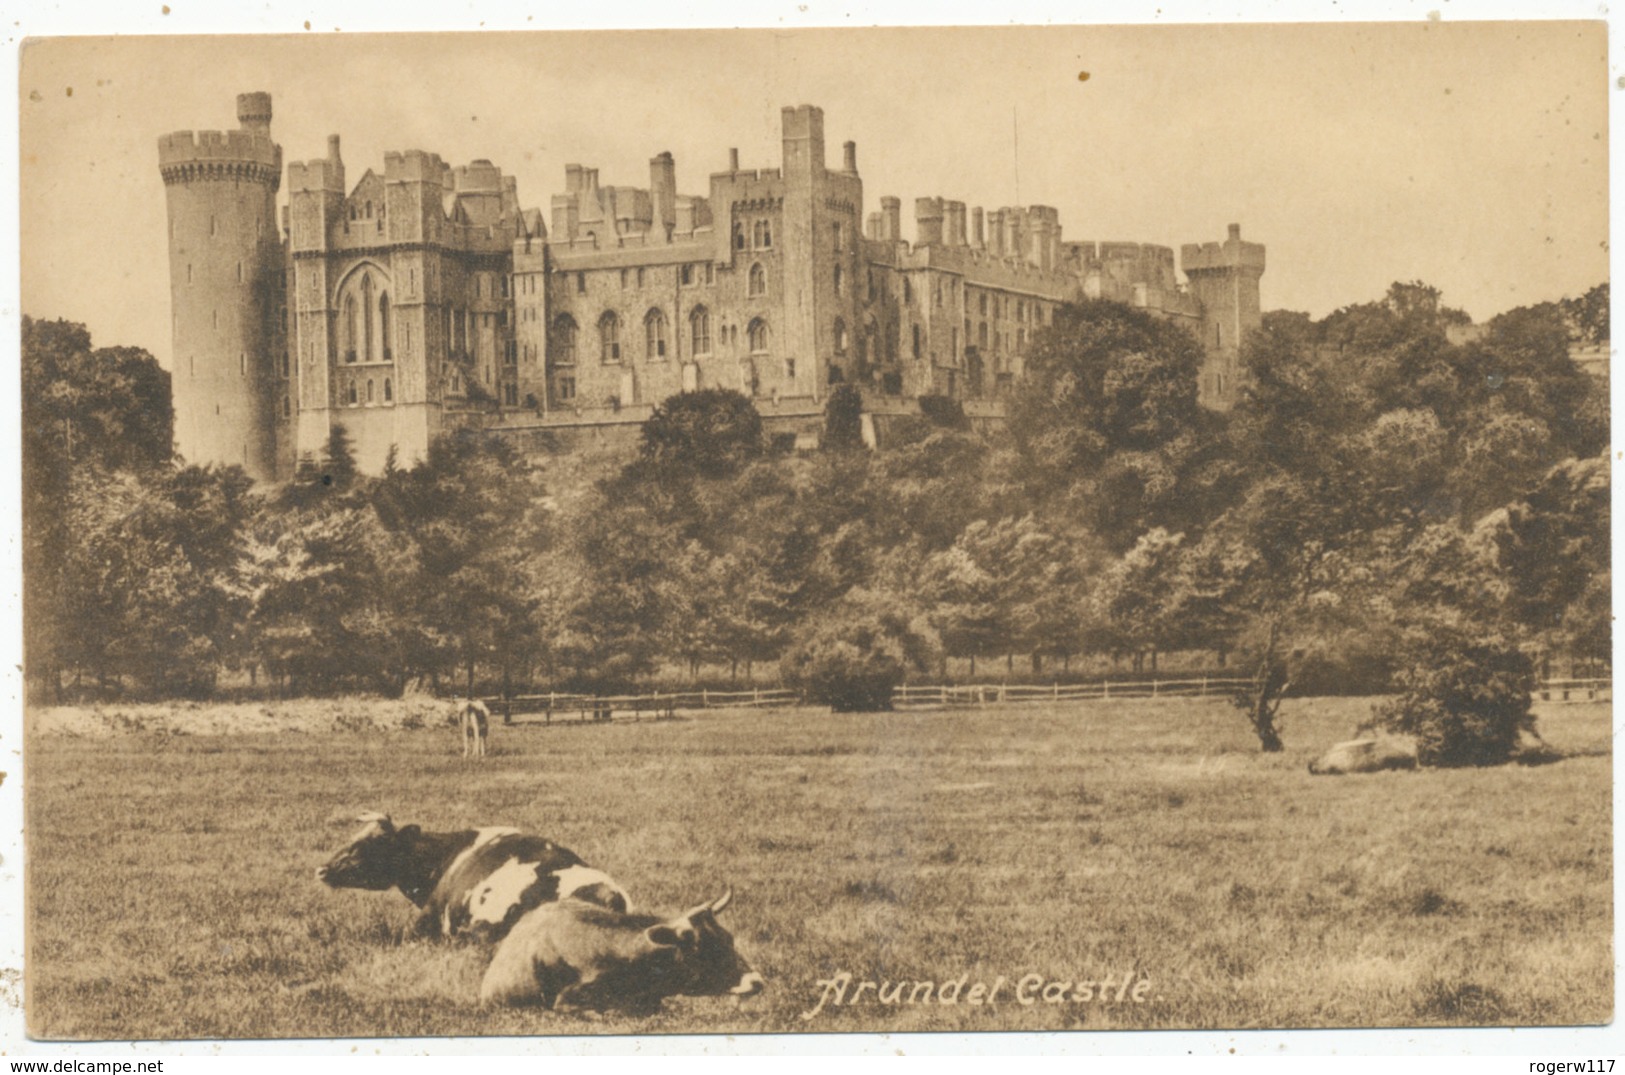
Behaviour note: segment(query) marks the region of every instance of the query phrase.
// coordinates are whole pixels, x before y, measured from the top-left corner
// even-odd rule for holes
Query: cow
[[[762,992],[766,982],[735,949],[732,935],[717,922],[716,915],[730,903],[731,888],[718,898],[671,919],[616,911],[572,898],[545,904],[526,914],[497,948],[481,983],[480,1000],[482,1005],[544,1006],[560,1012],[619,1010],[641,1015],[657,1011],[667,996],[732,996],[737,1000]]]
[[[1336,775],[1373,772],[1392,769],[1414,769],[1417,765],[1417,753],[1415,745],[1403,739],[1389,738],[1363,738],[1335,744],[1321,757],[1309,763],[1308,770],[1313,775]]]
[[[421,910],[407,934],[419,938],[471,938],[484,941],[501,940],[526,911],[564,896],[618,912],[631,910],[627,893],[606,874],[587,865],[573,852],[542,837],[511,828],[487,828],[449,832],[423,832],[417,824],[397,828],[386,813],[366,813],[356,819],[366,826],[328,862],[316,869],[316,879],[330,887],[385,891],[396,887]]]
[[[476,697],[465,701],[454,699],[456,715],[460,726],[464,758],[486,756],[490,713],[485,703]]]

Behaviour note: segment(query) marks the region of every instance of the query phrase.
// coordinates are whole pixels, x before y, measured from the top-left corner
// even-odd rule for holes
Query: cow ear
[[[365,824],[376,824],[386,833],[394,831],[394,826],[389,814],[373,811],[363,813],[357,816],[356,821]]]
[[[679,946],[680,941],[677,931],[670,926],[662,924],[649,927],[645,932],[645,936],[655,947],[668,948],[675,948]]]

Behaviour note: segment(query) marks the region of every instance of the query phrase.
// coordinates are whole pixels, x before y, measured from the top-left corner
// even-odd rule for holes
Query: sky
[[[270,91],[285,161],[319,157],[338,132],[351,185],[391,149],[426,148],[454,165],[485,157],[517,177],[521,203],[546,209],[571,161],[599,167],[602,183],[647,186],[649,157],[665,149],[676,154],[680,192],[700,194],[735,146],[746,168],[779,165],[779,108],[805,102],[824,108],[829,161],[838,166],[842,141],[856,140],[867,213],[887,194],[901,196],[910,237],[914,197],[938,195],[988,207],[1037,203],[1059,208],[1065,238],[1178,244],[1222,239],[1230,222],[1268,249],[1263,305],[1324,315],[1343,305],[1379,298],[1392,280],[1423,279],[1480,321],[1510,307],[1580,293],[1607,278],[1606,32],[1602,22],[1417,22],[1377,24],[576,32],[39,38],[23,46],[20,75],[22,312],[87,322],[97,343],[141,345],[169,363],[165,192],[156,167],[156,139],[171,130],[234,128],[237,92]]]

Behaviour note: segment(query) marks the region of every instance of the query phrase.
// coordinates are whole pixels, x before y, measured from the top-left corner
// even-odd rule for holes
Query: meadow
[[[455,732],[425,703],[368,701],[31,713],[26,753],[29,947],[26,1012],[33,1036],[75,1039],[1012,1030],[1586,1024],[1612,1019],[1611,717],[1607,705],[1541,706],[1541,733],[1563,760],[1490,769],[1309,777],[1305,764],[1367,715],[1369,699],[1297,700],[1283,708],[1286,752],[1261,756],[1240,715],[1220,700],[1167,699],[839,716],[813,709],[696,712],[671,721],[493,729],[492,755],[481,764],[458,757]],[[413,909],[400,894],[326,890],[312,875],[371,808],[432,829],[508,824],[547,834],[614,876],[644,909],[677,911],[734,886],[735,900],[722,919],[770,987],[739,1007],[719,998],[672,999],[658,1016],[588,1018],[475,1005],[486,949],[396,940]],[[818,982],[852,975],[841,1002]],[[1044,1002],[1050,982],[1072,983],[1059,1003]],[[929,980],[932,999],[908,1003]]]

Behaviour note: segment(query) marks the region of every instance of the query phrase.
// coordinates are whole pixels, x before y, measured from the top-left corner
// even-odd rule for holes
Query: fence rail
[[[672,719],[678,710],[780,707],[801,704],[799,693],[789,689],[755,689],[736,691],[705,690],[627,695],[600,695],[555,693],[484,698],[492,713],[511,724],[591,723],[621,720]],[[1178,679],[1035,684],[903,685],[893,693],[893,706],[907,709],[962,708],[1029,703],[1169,697],[1224,697],[1251,686],[1249,676],[1203,676]],[[1534,700],[1553,703],[1611,701],[1611,678],[1555,679],[1541,682],[1534,691]]]

